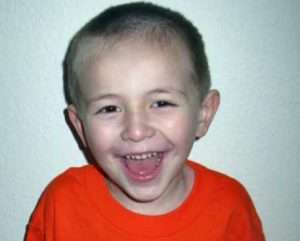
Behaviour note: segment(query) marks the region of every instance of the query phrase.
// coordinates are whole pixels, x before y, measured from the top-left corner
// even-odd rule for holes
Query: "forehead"
[[[173,40],[168,43],[151,42],[146,42],[145,40],[127,39],[120,41],[109,41],[98,38],[91,38],[80,46],[75,63],[75,68],[80,82],[81,92],[91,94],[91,92],[112,88],[116,90],[122,85],[132,85],[147,84],[147,87],[169,87],[174,86],[177,88],[185,88],[191,85],[194,72],[190,56],[185,46],[181,41]]]

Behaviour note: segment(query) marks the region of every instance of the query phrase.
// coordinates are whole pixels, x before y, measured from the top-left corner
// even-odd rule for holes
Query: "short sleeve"
[[[25,241],[44,241],[48,240],[46,237],[46,229],[51,229],[51,223],[53,223],[53,207],[51,199],[52,199],[48,194],[47,190],[45,193],[43,193],[31,217],[28,225],[27,226]]]
[[[265,239],[261,222],[254,206],[248,194],[245,191],[244,195],[243,202],[235,208],[231,214],[228,225],[226,231],[226,241],[265,241]]]
[[[39,227],[36,227],[30,224],[27,227],[27,229],[25,241],[44,241],[44,237],[43,233]]]

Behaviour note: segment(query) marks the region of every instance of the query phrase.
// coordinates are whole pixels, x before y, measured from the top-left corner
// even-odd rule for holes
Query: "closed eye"
[[[176,107],[177,105],[169,101],[161,100],[154,102],[152,105],[153,108],[157,108],[172,107]]]
[[[113,105],[107,105],[109,106],[105,106],[99,109],[96,113],[97,114],[107,114],[111,113],[120,112],[121,110],[121,108],[117,106]]]

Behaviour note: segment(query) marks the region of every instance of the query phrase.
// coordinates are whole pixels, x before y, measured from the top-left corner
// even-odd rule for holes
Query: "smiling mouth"
[[[124,156],[123,157],[123,164],[125,171],[126,176],[132,181],[140,183],[147,182],[152,180],[156,178],[160,172],[164,155],[164,152],[145,152],[147,153],[132,154],[128,154]]]

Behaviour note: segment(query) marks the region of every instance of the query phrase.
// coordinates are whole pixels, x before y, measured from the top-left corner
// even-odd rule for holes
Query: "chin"
[[[151,202],[155,201],[155,200],[159,199],[162,194],[162,191],[147,191],[147,193],[144,189],[144,191],[140,190],[142,191],[132,193],[128,193],[129,197],[130,198],[136,202],[144,203]]]
[[[137,183],[131,179],[126,178],[124,179],[128,179],[122,184],[124,184],[122,188],[124,193],[131,199],[138,202],[151,202],[156,200],[161,197],[161,196],[164,192],[164,186],[162,182],[163,181],[159,175],[157,178],[151,181],[147,182],[139,182]]]

